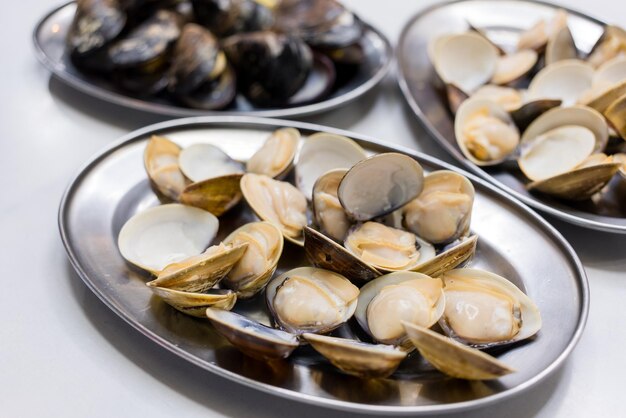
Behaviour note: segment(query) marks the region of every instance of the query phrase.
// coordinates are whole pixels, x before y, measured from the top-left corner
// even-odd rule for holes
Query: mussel
[[[214,34],[219,37],[223,37],[238,33],[262,31],[270,28],[274,21],[273,14],[271,10],[262,4],[253,0],[192,0],[194,14],[198,22],[207,28]]]

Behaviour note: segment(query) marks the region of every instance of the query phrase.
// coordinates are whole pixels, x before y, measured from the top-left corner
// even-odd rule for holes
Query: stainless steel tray
[[[148,276],[128,266],[117,250],[117,235],[124,222],[135,213],[158,203],[144,172],[142,156],[147,139],[154,133],[165,135],[183,146],[198,142],[216,143],[234,158],[245,160],[260,146],[270,131],[282,126],[296,127],[305,135],[318,131],[338,133],[353,137],[370,153],[390,151],[403,152],[417,159],[426,170],[456,169],[431,157],[352,133],[310,124],[245,117],[199,117],[157,124],[129,134],[97,156],[82,169],[66,191],[59,209],[60,233],[71,263],[89,288],[110,308],[147,337],[181,357],[209,371],[270,394],[304,402],[351,411],[380,414],[416,414],[460,410],[481,406],[506,399],[535,385],[558,367],[570,353],[582,333],[588,310],[588,285],[582,265],[570,246],[555,229],[528,208],[486,182],[466,173],[477,189],[471,229],[479,235],[477,254],[472,264],[504,275],[523,288],[541,309],[544,325],[536,339],[498,356],[519,371],[494,382],[470,382],[447,378],[431,368],[415,355],[390,378],[381,380],[363,380],[345,375],[333,368],[310,348],[301,348],[287,361],[269,364],[247,358],[218,335],[206,321],[185,316],[157,299],[144,284]],[[265,322],[269,321],[262,296],[252,301],[238,304],[235,309]],[[221,218],[221,238],[236,226],[251,219],[251,213],[243,208]],[[302,251],[288,244],[278,271],[305,263]],[[357,332],[349,325],[341,328],[340,333]]]
[[[604,194],[602,199],[570,204],[542,195],[530,193],[524,188],[523,174],[506,169],[478,167],[463,156],[455,141],[452,116],[447,109],[446,100],[433,86],[434,72],[427,54],[427,45],[430,39],[443,34],[467,29],[467,22],[486,30],[491,39],[504,45],[514,45],[518,33],[538,20],[551,17],[558,8],[567,9],[570,15],[568,22],[578,48],[585,52],[589,51],[603,32],[604,23],[581,13],[547,3],[523,0],[464,0],[435,5],[420,12],[409,20],[402,32],[397,49],[398,80],[405,99],[424,127],[441,146],[467,169],[490,181],[530,206],[571,223],[588,228],[617,233],[626,233],[626,184],[615,179],[611,184],[611,191]]]
[[[70,2],[54,9],[43,17],[36,25],[33,34],[33,41],[37,57],[44,66],[62,81],[72,87],[89,95],[114,104],[155,114],[176,117],[183,117],[207,115],[248,115],[268,117],[295,117],[323,112],[346,104],[366,93],[379,83],[388,72],[392,59],[392,47],[384,35],[372,26],[366,24],[366,30],[361,43],[366,54],[364,63],[360,67],[358,71],[349,81],[323,100],[312,104],[286,108],[261,108],[253,106],[242,95],[238,94],[232,107],[224,110],[208,111],[183,107],[162,99],[149,99],[134,97],[106,80],[94,77],[79,71],[72,63],[66,51],[65,39],[76,8],[75,2]]]

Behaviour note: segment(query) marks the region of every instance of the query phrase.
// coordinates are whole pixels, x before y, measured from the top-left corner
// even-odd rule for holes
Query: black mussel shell
[[[325,55],[318,53],[314,53],[314,61],[312,69],[303,86],[292,96],[288,99],[287,103],[281,104],[288,106],[299,106],[309,104],[320,100],[327,96],[332,90],[335,84],[336,76],[336,71],[332,61]]]
[[[302,40],[297,37],[267,31],[234,35],[224,40],[223,47],[229,61],[234,67],[237,74],[239,87],[249,100],[258,105],[278,104],[284,103],[304,85],[312,67],[312,51]]]
[[[193,9],[197,22],[208,28],[213,33],[219,37],[223,37],[238,33],[262,31],[268,29],[272,26],[274,20],[272,11],[266,7],[253,0],[192,0]]]
[[[159,11],[132,30],[123,38],[117,41],[109,47],[109,57],[115,68],[126,70],[129,69],[146,73],[152,73],[160,70],[167,62],[167,57],[174,43],[179,38],[182,21],[177,13],[166,10]]]
[[[357,43],[339,48],[319,48],[318,50],[329,57],[335,63],[343,65],[360,65],[365,60],[366,54],[362,44],[360,43]]]
[[[168,84],[169,79],[165,71],[159,71],[154,73],[146,74],[141,72],[127,71],[113,73],[113,81],[123,89],[136,95],[139,97],[145,97],[154,96],[164,91]]]
[[[80,63],[87,60],[91,57],[95,56],[113,41],[122,31],[126,23],[126,15],[121,8],[117,0],[77,0],[77,9],[70,27],[67,38],[67,44],[73,59],[75,59]]]
[[[204,83],[212,80],[220,76],[226,65],[226,60],[224,54],[221,50],[217,39],[206,29],[196,24],[189,23],[183,27],[182,33],[175,46],[169,71],[170,80],[169,89],[176,95],[187,95]]]
[[[341,48],[357,43],[362,36],[364,28],[363,24],[357,16],[335,0],[282,0],[275,11],[276,22],[274,28],[280,32],[298,36],[305,40],[308,44],[315,47],[332,49]]]
[[[175,96],[176,100],[185,105],[193,108],[205,110],[216,110],[225,108],[234,100],[236,93],[236,83],[235,72],[228,64],[221,75],[216,79],[206,82],[198,88],[189,94],[185,95],[179,95]]]

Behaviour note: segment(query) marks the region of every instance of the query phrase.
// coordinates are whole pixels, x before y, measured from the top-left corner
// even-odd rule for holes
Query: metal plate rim
[[[384,45],[384,62],[373,76],[357,87],[339,96],[310,104],[280,109],[241,111],[207,111],[148,102],[104,89],[79,79],[58,66],[56,62],[47,55],[38,38],[38,34],[48,19],[60,10],[76,2],[72,0],[54,8],[38,20],[32,32],[32,41],[38,61],[53,75],[69,86],[92,97],[120,106],[162,116],[177,117],[188,117],[217,115],[224,116],[233,115],[284,118],[304,116],[325,112],[350,103],[371,90],[381,82],[389,72],[393,61],[394,51],[389,39],[375,27],[364,21],[366,30],[371,31]]]
[[[431,12],[458,3],[468,2],[474,0],[455,0],[447,2],[435,4],[422,10],[410,18],[403,28],[396,48],[397,72],[397,81],[402,92],[404,98],[422,126],[450,156],[460,163],[468,170],[493,184],[530,206],[541,211],[578,226],[613,233],[626,234],[626,226],[617,225],[585,218],[569,213],[560,210],[524,195],[499,182],[487,173],[463,158],[458,158],[456,154],[452,151],[452,147],[426,117],[412,95],[409,88],[403,65],[404,59],[401,51],[406,41],[407,33],[417,20]],[[606,25],[606,23],[585,13],[570,8],[539,0],[514,0],[521,3],[531,3],[563,9],[570,13],[586,18],[600,25]]]
[[[129,133],[100,151],[80,168],[67,187],[60,202],[58,214],[58,225],[61,239],[69,260],[77,274],[92,292],[110,309],[131,326],[151,340],[172,353],[210,372],[253,389],[291,400],[344,411],[371,414],[400,415],[421,415],[457,412],[488,406],[521,394],[539,383],[556,371],[568,357],[580,339],[587,321],[589,309],[589,289],[587,276],[582,263],[569,243],[553,226],[531,209],[488,182],[464,170],[422,153],[414,151],[406,147],[393,144],[367,136],[348,131],[305,122],[244,116],[204,116],[178,119],[153,124]],[[352,402],[321,398],[266,384],[237,374],[213,364],[203,362],[148,330],[124,312],[93,284],[87,273],[83,270],[74,251],[66,230],[65,220],[72,197],[82,179],[99,161],[118,149],[154,131],[185,127],[202,124],[207,125],[213,124],[232,125],[240,128],[249,125],[262,125],[275,127],[288,126],[300,129],[322,131],[351,137],[377,147],[383,147],[417,157],[444,168],[459,172],[509,203],[529,216],[549,235],[553,238],[578,274],[576,279],[581,295],[581,303],[579,320],[565,350],[545,369],[527,381],[509,390],[480,399],[443,405],[401,406],[380,406],[359,404]]]

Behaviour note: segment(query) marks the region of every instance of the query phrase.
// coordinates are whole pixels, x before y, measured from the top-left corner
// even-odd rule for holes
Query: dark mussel
[[[238,33],[262,31],[270,28],[273,23],[273,15],[272,11],[263,5],[253,0],[192,0],[193,9],[197,22],[208,28],[213,33],[220,38]]]
[[[87,69],[105,71],[110,67],[107,59],[106,48],[122,31],[126,23],[126,15],[117,0],[78,0],[76,12],[68,33],[67,42],[72,59],[76,65]]]
[[[155,93],[164,86],[164,71],[169,62],[169,56],[175,42],[179,38],[182,19],[177,13],[166,10],[159,10],[152,16],[130,31],[127,36],[118,40],[110,46],[108,51],[109,59],[116,71],[115,78],[125,88],[140,92]]]
[[[196,24],[188,23],[184,27],[181,35],[176,44],[172,58],[172,63],[169,69],[169,91],[180,101],[192,107],[206,109],[215,109],[224,107],[230,103],[235,95],[236,85],[233,70],[229,68],[224,54],[221,50],[217,40],[208,30]]]
[[[275,29],[280,32],[298,36],[305,40],[310,45],[317,48],[330,49],[336,49],[343,48],[358,42],[363,35],[363,25],[358,17],[335,0],[282,0],[276,9],[275,14]]]
[[[310,48],[297,37],[265,31],[234,35],[224,40],[223,47],[229,61],[234,67],[237,74],[238,82],[241,91],[255,104],[268,106],[284,104],[303,86],[311,70],[313,62],[313,56]]]

